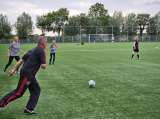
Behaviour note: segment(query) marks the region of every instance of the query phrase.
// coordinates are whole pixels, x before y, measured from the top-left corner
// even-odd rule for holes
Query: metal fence
[[[88,36],[84,37],[81,37],[81,40],[79,36],[65,36],[63,37],[51,37],[47,38],[47,42],[50,43],[54,40],[56,40],[57,43],[79,43],[83,42],[85,43],[89,43]],[[128,36],[122,35],[124,36],[115,36],[114,39],[115,42],[133,42],[135,40],[135,36]],[[147,35],[143,36],[143,39],[139,39],[139,42],[160,42],[160,38],[156,37],[158,36],[152,35]],[[19,39],[19,43],[23,44],[32,43],[37,43],[38,38],[36,39],[29,38],[27,39]],[[13,42],[13,39],[2,39],[1,41],[0,39],[0,44],[9,44]],[[104,41],[97,40],[96,42],[102,43]],[[91,42],[91,43],[95,41],[92,38],[90,42]],[[108,41],[105,43],[110,42],[111,42],[111,38],[110,41]]]
[[[101,34],[113,34],[114,36],[114,41],[117,42],[131,42],[135,40],[135,36],[138,35],[139,37],[139,41],[142,42],[160,42],[160,28],[158,27],[147,27],[141,28],[138,26],[82,26],[66,26],[62,28],[61,35],[59,36],[46,36],[49,44],[50,42],[51,44],[52,40],[56,40],[56,42],[63,43],[79,43],[83,42],[85,43],[89,42],[89,38],[90,40],[91,44],[94,41],[93,38],[91,40],[89,37],[89,34],[97,34],[97,36]],[[27,39],[19,39],[19,42],[22,43],[37,43],[37,41],[40,36],[40,34],[38,35],[29,35]],[[12,39],[0,39],[0,44],[11,43],[12,41]],[[102,40],[96,39],[96,42],[103,42]],[[140,36],[140,31],[143,30],[143,34],[141,35]],[[108,39],[107,42],[111,42],[111,37],[109,41]],[[71,35],[72,34],[77,34],[75,35]],[[37,33],[32,33],[35,34]],[[68,35],[69,33],[70,35]],[[47,32],[46,33],[47,35]]]

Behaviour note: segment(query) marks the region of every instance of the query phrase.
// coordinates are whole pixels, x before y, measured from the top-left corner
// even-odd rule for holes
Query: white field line
[[[134,50],[132,49],[106,49],[102,50],[65,50],[55,51],[58,52],[87,52],[85,51],[91,52],[100,51],[104,51],[117,50]],[[155,48],[141,49],[139,50],[147,50],[156,49],[160,49],[160,46],[159,46]],[[8,53],[6,52],[0,52],[1,53]],[[49,51],[44,51],[47,52],[51,52]]]
[[[159,46],[157,47],[156,48],[156,49],[160,49],[160,46]]]

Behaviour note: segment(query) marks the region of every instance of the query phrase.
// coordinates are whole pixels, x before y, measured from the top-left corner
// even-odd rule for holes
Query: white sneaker
[[[142,58],[137,58],[140,59]]]
[[[19,71],[15,71],[15,73],[21,73]]]
[[[4,69],[2,73],[5,74],[5,70]]]

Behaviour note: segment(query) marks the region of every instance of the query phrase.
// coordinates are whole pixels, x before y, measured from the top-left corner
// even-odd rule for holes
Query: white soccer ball
[[[94,80],[90,80],[88,83],[88,84],[90,87],[94,87],[95,85],[95,81]]]

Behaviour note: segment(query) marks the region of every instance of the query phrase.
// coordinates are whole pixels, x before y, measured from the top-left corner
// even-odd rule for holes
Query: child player
[[[53,60],[52,64],[54,65],[55,57],[55,47],[60,48],[58,49],[62,49],[60,47],[56,46],[56,41],[54,40],[53,39],[52,44],[50,48],[50,58],[49,65],[51,65],[52,56],[53,54]]]

